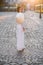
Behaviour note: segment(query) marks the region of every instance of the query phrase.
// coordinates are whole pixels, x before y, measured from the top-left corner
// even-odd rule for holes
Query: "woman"
[[[22,24],[23,24],[24,20],[24,14],[22,13],[24,9],[23,8],[22,6],[18,7],[17,12],[18,10],[18,12],[16,16],[17,28],[16,32],[17,40],[17,50],[19,51],[23,51],[25,49],[24,40],[24,32],[25,30]]]

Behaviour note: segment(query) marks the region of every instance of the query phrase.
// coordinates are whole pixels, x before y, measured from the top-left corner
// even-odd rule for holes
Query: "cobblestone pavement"
[[[18,52],[16,48],[16,17],[15,19],[16,13],[14,12],[0,12],[0,65],[43,65],[43,13],[42,15],[42,19],[39,19],[39,14],[31,11],[27,11],[24,13],[25,17],[24,27],[26,28],[25,35],[25,47],[26,47],[24,51],[25,52]]]

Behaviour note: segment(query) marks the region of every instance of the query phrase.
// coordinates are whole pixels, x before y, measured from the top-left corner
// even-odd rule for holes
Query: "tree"
[[[4,6],[5,4],[5,0],[0,0],[0,6]]]

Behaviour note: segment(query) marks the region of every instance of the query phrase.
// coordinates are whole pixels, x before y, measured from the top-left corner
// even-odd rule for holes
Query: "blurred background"
[[[24,10],[33,10],[37,12],[40,12],[40,9],[43,14],[43,0],[22,0],[24,1],[20,0],[0,0],[0,11],[17,11],[17,7],[21,4],[24,6]]]

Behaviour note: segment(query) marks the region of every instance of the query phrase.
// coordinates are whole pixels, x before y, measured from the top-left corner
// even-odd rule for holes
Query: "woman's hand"
[[[25,31],[25,28],[23,26],[23,31]]]

